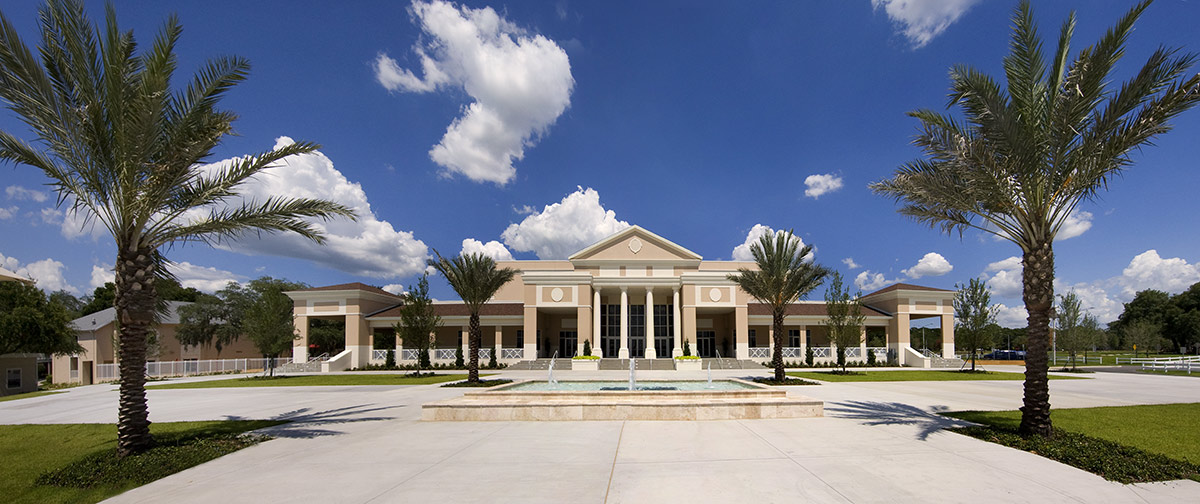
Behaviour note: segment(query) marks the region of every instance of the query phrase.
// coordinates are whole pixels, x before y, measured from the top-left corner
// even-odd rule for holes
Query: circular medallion
[[[709,297],[711,301],[716,302],[721,300],[722,294],[719,288],[712,288],[709,292]]]
[[[562,300],[564,294],[561,288],[557,287],[551,290],[550,296],[553,301],[558,302]]]
[[[633,238],[629,243],[629,247],[632,252],[636,254],[642,249],[642,242],[637,238]]]

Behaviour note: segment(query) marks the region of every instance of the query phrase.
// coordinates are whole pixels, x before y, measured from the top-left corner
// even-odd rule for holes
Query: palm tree
[[[1108,86],[1112,69],[1121,57],[1135,22],[1149,4],[1148,0],[1135,5],[1100,40],[1068,61],[1075,20],[1073,12],[1062,26],[1053,58],[1047,62],[1028,1],[1021,2],[1014,12],[1010,54],[1003,60],[1008,89],[974,68],[960,64],[951,70],[950,106],[961,106],[965,122],[927,109],[910,112],[924,127],[913,141],[927,156],[899,167],[892,178],[871,185],[874,191],[904,203],[899,212],[947,233],[974,228],[1016,243],[1023,251],[1023,298],[1028,314],[1028,353],[1020,433],[1051,436],[1047,374],[1048,325],[1053,305],[1054,258],[1052,245],[1056,235],[1080,202],[1092,199],[1133,161],[1129,154],[1170,129],[1168,121],[1200,100],[1200,75],[1185,76],[1197,57],[1192,54],[1178,54],[1178,49],[1158,48],[1133,78],[1114,89]]]
[[[514,277],[516,271],[510,268],[497,269],[496,262],[491,258],[480,253],[464,254],[448,259],[441,256],[435,248],[434,252],[436,259],[429,259],[427,263],[441,273],[467,306],[469,312],[468,359],[468,382],[478,383],[478,364],[481,335],[479,316],[482,305],[494,296],[497,291]]]
[[[42,170],[56,189],[60,201],[92,223],[102,225],[112,236],[117,247],[115,305],[120,326],[120,389],[117,452],[123,456],[141,452],[152,446],[144,386],[144,367],[147,337],[156,319],[156,278],[169,275],[163,248],[194,241],[216,243],[252,232],[291,231],[320,242],[323,233],[305,217],[354,216],[349,208],[325,200],[277,198],[226,205],[244,182],[287,156],[311,152],[319,146],[302,142],[237,160],[208,174],[198,168],[230,130],[236,114],[215,108],[226,91],[246,77],[250,65],[236,56],[210,60],[182,91],[172,89],[170,80],[177,64],[173,50],[182,30],[175,16],[168,19],[148,50],[138,56],[134,36],[118,29],[114,7],[108,6],[103,32],[89,20],[79,0],[49,0],[40,12],[41,45],[36,59],[7,18],[0,14],[0,96],[35,135],[37,146],[0,130],[0,159]]]
[[[746,293],[772,307],[773,339],[774,349],[772,359],[776,381],[783,381],[785,377],[782,355],[784,336],[783,324],[786,307],[819,286],[831,271],[804,258],[811,253],[811,246],[800,247],[801,241],[789,231],[764,234],[750,249],[758,269],[739,268],[738,273],[729,275],[728,279],[734,282]]]

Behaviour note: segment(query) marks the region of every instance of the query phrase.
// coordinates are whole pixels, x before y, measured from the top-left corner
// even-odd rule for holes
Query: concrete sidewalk
[[[805,419],[689,422],[500,422],[456,423],[419,421],[421,403],[461,395],[461,390],[434,386],[320,387],[166,390],[149,392],[150,410],[154,421],[226,418],[289,418],[294,422],[267,430],[278,438],[117,496],[109,502],[631,502],[1049,502],[1195,502],[1200,496],[1200,483],[1190,481],[1124,486],[1038,456],[940,430],[953,422],[934,413],[941,410],[1014,409],[1020,405],[1021,381],[948,382],[839,383],[795,388],[796,393],[825,399],[827,418]],[[1200,401],[1200,379],[1103,373],[1090,380],[1052,380],[1051,401],[1059,407]],[[0,423],[115,421],[116,395],[112,386],[93,386],[55,395],[0,404]],[[620,372],[562,373],[560,379],[594,377],[620,378]],[[545,377],[543,372],[506,372],[513,377]],[[713,375],[747,376],[747,370],[717,372]]]

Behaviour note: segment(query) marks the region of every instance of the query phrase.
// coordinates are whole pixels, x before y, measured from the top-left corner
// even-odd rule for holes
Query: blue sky
[[[247,190],[251,195],[282,194],[326,197],[359,208],[363,220],[329,223],[330,246],[319,248],[285,236],[251,237],[218,250],[192,245],[169,249],[183,283],[211,291],[227,282],[269,275],[320,285],[357,281],[393,288],[412,283],[433,248],[445,255],[480,250],[501,258],[560,258],[630,224],[641,225],[710,259],[739,258],[747,242],[766,229],[792,229],[816,249],[816,261],[839,270],[866,292],[897,281],[947,288],[982,275],[991,283],[1004,325],[1024,326],[1017,246],[978,233],[945,236],[896,214],[896,205],[866,188],[920,153],[909,143],[918,123],[904,115],[915,108],[944,108],[949,66],[964,62],[999,77],[1015,1],[935,0],[835,2],[472,2],[451,4],[392,2],[117,2],[118,19],[146,46],[169,12],[177,13],[186,31],[178,48],[181,82],[209,56],[237,54],[254,63],[250,80],[234,89],[222,104],[242,116],[211,164],[299,138],[323,144],[320,154],[293,160]],[[1102,320],[1113,319],[1137,290],[1155,288],[1177,292],[1200,279],[1200,235],[1190,217],[1200,179],[1200,111],[1190,111],[1154,147],[1132,154],[1137,163],[1094,202],[1086,203],[1056,247],[1058,293],[1073,288]],[[37,278],[41,287],[85,293],[111,276],[112,239],[83,228],[56,203],[43,175],[26,167],[3,166],[0,177],[0,266]],[[1200,4],[1181,0],[1158,0],[1140,20],[1115,79],[1125,81],[1159,44],[1200,52]],[[1132,2],[1079,1],[1035,1],[1042,32],[1054,34],[1070,9],[1079,9],[1074,48],[1090,45]],[[35,42],[37,2],[19,1],[1,8],[30,44]],[[0,128],[28,137],[21,124],[5,110]],[[436,278],[431,283],[436,297],[453,298],[452,290]],[[104,3],[88,2],[90,13],[100,20]]]

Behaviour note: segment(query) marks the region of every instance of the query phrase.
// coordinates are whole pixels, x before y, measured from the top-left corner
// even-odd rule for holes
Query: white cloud
[[[842,263],[845,264],[848,269],[853,270],[862,267],[854,261],[853,258],[847,257],[842,260]]]
[[[514,259],[510,251],[501,243],[495,240],[489,241],[486,244],[474,239],[469,238],[462,241],[462,248],[459,254],[471,254],[480,253],[497,261],[506,260],[510,261]]]
[[[998,325],[1009,328],[1022,328],[1027,326],[1027,321],[1028,313],[1023,305],[1018,305],[1010,307],[1004,304],[996,304],[997,310],[997,316],[996,320]]]
[[[953,270],[953,266],[942,256],[938,253],[930,252],[921,258],[915,266],[901,271],[911,279],[916,279],[927,276],[941,276],[946,274]]]
[[[395,230],[388,221],[377,219],[360,184],[348,180],[322,152],[316,152],[288,157],[276,167],[265,171],[239,188],[240,196],[227,199],[226,204],[234,207],[249,199],[260,202],[269,197],[297,197],[326,199],[345,205],[358,213],[358,221],[336,218],[329,221],[313,220],[315,226],[325,233],[326,241],[323,246],[292,233],[277,233],[249,234],[230,243],[221,244],[220,248],[250,255],[261,254],[304,259],[358,276],[385,278],[401,277],[424,271],[428,253],[426,245],[410,232]],[[232,160],[226,160],[200,167],[204,172],[212,173]],[[289,137],[276,139],[275,149],[294,142]],[[208,212],[196,212],[188,215],[195,218],[206,216]]]
[[[389,284],[381,287],[382,290],[389,292],[396,295],[402,295],[407,292],[405,286],[401,284]]]
[[[1056,236],[1055,241],[1064,240],[1079,236],[1088,230],[1092,225],[1093,214],[1089,212],[1083,211],[1075,210],[1065,219]]]
[[[521,252],[533,252],[541,259],[565,259],[574,253],[604,238],[629,227],[628,222],[617,220],[614,211],[605,209],[601,204],[598,192],[591,188],[584,189],[577,186],[577,191],[567,195],[559,202],[545,206],[541,212],[536,212],[526,217],[519,223],[509,225],[501,236],[504,243],[513,250]]]
[[[1082,310],[1095,316],[1100,323],[1104,324],[1116,320],[1124,309],[1123,303],[1111,297],[1105,289],[1097,284],[1078,283],[1073,285],[1067,285],[1056,278],[1055,291],[1058,295],[1063,295],[1073,290],[1080,301],[1080,305]]]
[[[206,267],[192,264],[186,261],[172,264],[171,269],[183,287],[195,288],[204,292],[212,293],[224,288],[231,282],[239,283],[245,281],[246,277],[212,267]]]
[[[0,267],[7,269],[20,276],[35,280],[35,285],[47,293],[64,290],[74,295],[79,295],[81,291],[67,282],[64,276],[65,267],[63,263],[51,258],[44,259],[23,265],[16,258],[0,255]]]
[[[106,283],[115,282],[115,277],[114,266],[106,265],[101,266],[93,265],[91,274],[90,287],[93,289],[101,287]]]
[[[869,293],[889,285],[900,282],[900,278],[894,279],[887,279],[883,273],[874,273],[869,270],[864,270],[857,275],[854,281],[855,286],[860,290]]]
[[[404,68],[386,54],[380,53],[375,60],[376,80],[390,91],[425,93],[448,87],[460,88],[474,99],[448,127],[440,143],[430,150],[431,159],[451,174],[459,173],[477,182],[491,182],[504,186],[516,176],[512,161],[524,158],[524,148],[533,146],[569,105],[574,83],[566,51],[544,36],[521,29],[489,7],[474,9],[436,0],[432,2],[414,1],[410,11],[415,22],[431,40],[413,45],[413,50],[419,59],[423,78]]]
[[[773,234],[777,235],[786,232],[782,230],[775,230],[768,226],[761,224],[756,224],[750,229],[744,242],[733,249],[731,254],[734,261],[755,261],[751,249],[752,245],[758,242],[765,234]],[[805,261],[811,262],[814,258],[816,252],[815,247],[808,255],[804,257]],[[794,236],[799,242],[799,247],[803,248],[805,245],[803,241],[799,236]]]
[[[1003,260],[991,263],[987,267],[981,278],[987,281],[989,289],[997,296],[1009,298],[1020,297],[1023,291],[1022,268],[1021,259],[1016,256],[1012,256]],[[986,272],[995,272],[991,276]]]
[[[910,42],[914,49],[923,47],[940,34],[980,0],[872,0],[873,8],[878,9],[882,7],[890,19]]]
[[[811,197],[815,199],[825,194],[838,190],[843,186],[843,182],[842,178],[829,174],[814,174],[806,177],[805,184],[807,188],[804,192],[805,196]]]
[[[6,220],[11,218],[16,215],[16,214],[19,209],[15,206],[11,206],[7,208],[0,207],[0,220]]]
[[[8,199],[15,199],[19,201],[26,200],[31,200],[37,202],[45,202],[48,198],[47,193],[40,191],[27,189],[21,186],[13,185],[6,187],[5,191]]]
[[[1134,257],[1118,279],[1122,295],[1127,299],[1132,299],[1136,292],[1148,289],[1155,289],[1165,291],[1169,293],[1179,293],[1200,280],[1200,264],[1190,264],[1184,259],[1178,257],[1165,259],[1160,257],[1156,250],[1151,249]]]

